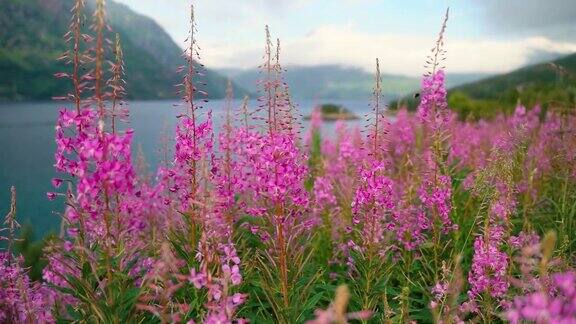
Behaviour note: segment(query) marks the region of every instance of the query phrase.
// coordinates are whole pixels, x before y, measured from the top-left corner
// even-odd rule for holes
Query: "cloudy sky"
[[[258,65],[262,56],[264,39],[264,25],[270,25],[273,37],[281,40],[284,65],[339,64],[373,70],[374,58],[379,57],[384,72],[419,76],[423,71],[423,63],[436,38],[446,8],[451,7],[447,33],[447,70],[454,72],[504,72],[547,57],[551,54],[566,54],[576,52],[576,0],[279,0],[194,0],[204,63],[211,68],[251,68]],[[117,0],[138,12],[151,17],[164,27],[178,44],[183,44],[188,28],[190,0]]]

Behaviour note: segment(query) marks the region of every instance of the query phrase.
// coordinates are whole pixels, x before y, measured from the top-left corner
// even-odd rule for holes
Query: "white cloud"
[[[194,2],[197,24],[199,28],[199,39],[202,43],[206,40],[214,39],[224,43],[230,39],[243,41],[256,39],[255,35],[264,35],[264,25],[272,21],[281,20],[287,13],[299,10],[317,0],[197,0],[193,1],[187,0],[115,0],[127,5],[134,10],[155,20],[167,31],[177,44],[183,45],[183,41],[188,37],[190,3]]]
[[[217,68],[223,67],[250,68],[260,65],[263,49],[264,35],[263,28],[266,23],[271,22],[273,37],[279,36],[282,41],[282,60],[284,65],[303,65],[336,64],[361,67],[372,71],[375,57],[380,57],[383,72],[413,75],[421,75],[424,71],[423,64],[435,40],[433,33],[417,34],[395,30],[381,33],[370,33],[360,30],[360,26],[345,23],[319,26],[308,33],[294,32],[290,28],[295,22],[289,13],[308,10],[307,6],[318,0],[195,0],[199,29],[199,41],[203,51],[203,59],[208,67]],[[451,37],[450,27],[447,37],[447,70],[454,72],[505,72],[524,65],[532,52],[541,51],[566,54],[576,52],[576,42],[564,42],[544,36],[531,36],[501,39],[484,36],[475,38],[460,34],[460,38]],[[188,29],[188,0],[119,0],[143,13],[153,17],[168,31],[178,44],[182,44]],[[374,0],[332,0],[348,3],[378,1]],[[280,32],[276,35],[275,23]],[[290,30],[289,36],[284,35]]]
[[[424,72],[423,64],[435,40],[428,37],[411,35],[387,34],[370,34],[358,32],[354,25],[327,25],[316,29],[304,37],[284,40],[282,46],[282,60],[284,65],[303,65],[336,64],[361,67],[372,71],[375,58],[380,58],[383,72],[413,75],[418,75]],[[447,70],[454,72],[505,72],[523,65],[532,51],[543,50],[569,54],[576,51],[576,43],[558,42],[542,37],[535,37],[510,41],[482,39],[453,39],[448,36],[447,43]],[[205,47],[205,62],[208,66],[221,67],[251,68],[259,64],[262,56],[262,44],[232,44],[209,43]]]

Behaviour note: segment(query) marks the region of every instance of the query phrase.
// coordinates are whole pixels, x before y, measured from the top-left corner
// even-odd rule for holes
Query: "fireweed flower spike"
[[[169,192],[177,194],[179,204],[179,212],[187,214],[192,223],[196,222],[195,208],[194,204],[199,201],[200,183],[200,164],[211,159],[213,143],[213,134],[211,113],[209,113],[205,121],[201,122],[199,110],[203,107],[196,102],[208,94],[199,88],[201,84],[196,77],[202,76],[199,49],[196,38],[197,27],[195,22],[194,7],[191,5],[190,26],[190,31],[188,40],[188,47],[182,52],[187,64],[180,69],[185,72],[182,85],[180,83],[183,104],[185,108],[184,113],[180,115],[176,130],[176,135],[174,161],[174,166],[168,173],[171,183],[167,185]]]
[[[106,26],[103,1],[99,1],[96,7],[94,28],[99,36],[95,50],[96,54],[95,63],[97,67],[94,73],[98,75],[95,79],[100,85],[95,86],[95,96],[99,111],[95,112],[87,105],[82,105],[83,109],[73,112],[66,110],[61,110],[57,124],[56,135],[57,151],[55,155],[56,161],[55,166],[58,171],[77,179],[77,188],[73,197],[76,209],[80,208],[80,213],[88,216],[82,230],[88,233],[110,235],[111,227],[109,216],[120,208],[118,199],[112,199],[117,195],[130,195],[133,189],[135,173],[131,163],[131,141],[133,133],[129,128],[122,134],[117,133],[109,134],[105,128],[104,95],[102,88],[102,57],[104,49],[102,34]],[[77,2],[74,9],[81,10],[82,2]],[[75,53],[79,45],[75,42],[73,45]],[[55,187],[59,187],[60,181],[53,182]],[[72,223],[76,223],[78,219],[68,219]],[[74,71],[78,68],[74,60]],[[80,10],[74,15],[82,15]],[[75,76],[72,82],[76,85]],[[75,18],[74,23],[80,21]],[[79,101],[80,97],[73,97]]]
[[[16,219],[16,190],[12,186],[10,208],[4,219],[3,225],[6,228],[0,228],[0,234],[4,235],[3,232],[7,232],[7,236],[0,236],[0,242],[4,240],[8,242],[7,250],[0,250],[0,322],[11,323],[50,323],[55,321],[51,311],[54,301],[53,292],[40,282],[34,282],[30,280],[27,269],[23,265],[24,261],[23,257],[14,255],[12,249],[17,240],[15,232],[20,226]]]
[[[383,114],[381,78],[379,60],[376,58],[376,68],[374,94],[372,109],[374,114],[366,149],[369,152],[360,170],[360,183],[357,189],[352,206],[353,217],[352,223],[359,231],[360,242],[356,242],[364,252],[370,255],[381,254],[386,250],[387,246],[381,246],[384,242],[384,232],[386,224],[390,221],[387,216],[394,207],[393,197],[393,182],[386,174],[387,162],[384,158],[385,148],[386,121]]]
[[[446,58],[446,51],[444,47],[446,29],[449,16],[449,9],[447,9],[445,15],[440,32],[435,45],[431,50],[432,54],[427,57],[426,66],[428,71],[424,76],[422,83],[421,101],[418,110],[418,115],[423,121],[430,122],[431,118],[436,121],[447,107],[445,100],[446,92],[444,85],[444,62]]]
[[[282,69],[279,62],[280,55],[278,45],[276,56],[272,59],[272,47],[268,28],[266,28],[266,49],[262,71],[264,80],[260,82],[262,96],[260,109],[267,108],[265,129],[262,133],[242,128],[236,136],[235,153],[235,162],[239,180],[234,187],[239,198],[238,205],[242,213],[255,217],[255,222],[242,224],[259,237],[266,248],[261,255],[263,266],[279,275],[275,277],[265,278],[280,291],[275,310],[280,314],[286,314],[290,306],[293,286],[298,277],[292,277],[299,267],[304,251],[300,243],[306,240],[316,220],[308,214],[309,194],[304,185],[307,178],[306,156],[298,146],[296,132],[291,121],[293,112],[283,84],[281,74]]]
[[[218,207],[225,216],[226,220],[231,224],[235,221],[234,200],[234,189],[236,189],[239,181],[238,176],[239,171],[233,157],[235,141],[234,138],[239,132],[234,127],[232,117],[232,110],[233,92],[232,83],[229,79],[227,87],[225,105],[225,113],[223,130],[219,135],[218,145],[222,155],[216,158],[212,171],[218,198]]]
[[[124,120],[128,118],[128,110],[125,106],[125,102],[123,100],[126,94],[125,85],[126,86],[124,64],[124,57],[120,37],[117,32],[115,36],[114,52],[115,60],[111,62],[109,71],[111,75],[107,82],[107,85],[110,91],[108,92],[106,97],[111,101],[110,118],[111,129],[112,133],[116,133],[116,123],[117,119]]]
[[[96,0],[96,9],[93,16],[94,20],[91,27],[96,35],[96,43],[93,50],[94,54],[94,61],[95,65],[93,73],[94,81],[94,100],[96,104],[100,120],[103,121],[105,117],[104,94],[103,86],[104,86],[103,80],[104,66],[104,41],[105,43],[104,32],[107,27],[105,13],[105,0]]]
[[[133,191],[135,174],[131,161],[131,144],[133,133],[130,129],[123,134],[111,134],[103,132],[98,126],[98,119],[95,112],[89,109],[84,109],[80,115],[66,110],[61,111],[56,130],[57,151],[55,156],[56,160],[55,166],[58,171],[77,179],[77,190],[74,196],[75,203],[87,216],[84,230],[95,235],[103,232],[103,214],[121,206],[112,207],[111,197],[115,195],[128,195]],[[69,219],[70,222],[74,222],[78,219]]]
[[[82,28],[84,21],[83,11],[85,6],[85,0],[75,0],[71,10],[72,14],[68,30],[64,37],[65,42],[70,45],[70,49],[62,54],[58,59],[68,65],[72,65],[72,73],[59,72],[54,75],[58,78],[66,78],[71,80],[73,92],[69,93],[61,97],[55,97],[56,100],[67,100],[72,101],[78,114],[82,108],[82,93],[88,84],[85,81],[90,78],[79,75],[82,68],[87,62],[87,57],[85,51],[85,44],[91,40],[90,36],[82,33]]]
[[[382,88],[382,79],[380,69],[380,63],[378,57],[376,60],[376,68],[372,102],[371,106],[373,114],[368,137],[370,139],[369,150],[374,159],[382,159],[383,155],[386,150],[386,141],[389,124],[384,114],[387,108],[383,103]]]
[[[26,269],[23,265],[24,261],[22,257],[15,258],[8,252],[1,251],[0,254],[0,321],[4,323],[53,323],[55,320],[52,314],[52,309],[54,301],[53,292],[46,286],[38,282],[34,282],[30,280]]]
[[[445,156],[447,140],[450,137],[445,119],[447,112],[447,102],[442,62],[445,58],[444,40],[449,11],[447,10],[436,44],[428,58],[427,65],[429,71],[424,75],[422,83],[421,98],[418,108],[417,113],[423,132],[424,146],[420,155],[419,176],[420,184],[417,190],[417,195],[423,211],[429,220],[421,226],[429,227],[431,232],[434,256],[433,260],[434,268],[440,268],[440,262],[441,236],[459,228],[451,219],[452,205],[452,180]]]
[[[238,293],[233,293],[232,288],[241,284],[240,262],[232,239],[232,228],[234,215],[231,208],[234,202],[233,194],[235,187],[235,162],[231,156],[235,142],[232,138],[234,130],[232,126],[230,113],[231,107],[227,107],[226,125],[219,139],[224,155],[216,157],[213,151],[212,113],[208,112],[204,121],[200,122],[199,106],[195,101],[198,97],[206,96],[205,92],[199,89],[200,84],[196,79],[197,72],[201,70],[199,51],[196,39],[196,27],[194,19],[194,8],[191,7],[191,26],[188,49],[184,53],[187,63],[183,86],[183,101],[186,108],[177,125],[173,166],[164,173],[167,203],[183,216],[183,233],[185,242],[194,250],[194,261],[191,265],[189,259],[186,265],[189,269],[188,281],[195,289],[205,291],[207,296],[204,306],[208,312],[204,318],[204,322],[211,323],[222,321],[229,322],[235,318],[235,309],[244,302],[244,296]],[[233,85],[229,84],[227,106],[231,106]],[[184,315],[188,311],[184,310],[178,314]],[[178,286],[172,290],[178,290],[182,287]]]
[[[66,191],[58,194],[49,193],[48,198],[64,197],[66,201],[66,211],[62,214],[65,232],[61,240],[52,242],[47,252],[48,266],[44,269],[43,278],[55,287],[54,296],[59,302],[83,307],[95,302],[78,295],[79,291],[71,289],[81,283],[94,288],[93,296],[104,296],[104,302],[108,307],[119,301],[110,290],[126,289],[127,285],[118,283],[117,273],[130,272],[133,264],[141,264],[142,239],[138,236],[158,224],[147,222],[148,213],[156,209],[158,199],[154,189],[139,184],[133,167],[131,154],[133,131],[129,129],[119,132],[113,125],[111,133],[106,126],[109,116],[105,110],[105,101],[108,97],[104,90],[103,69],[105,50],[103,34],[106,27],[103,1],[97,1],[94,29],[98,35],[96,45],[85,54],[81,54],[79,48],[80,40],[91,40],[90,36],[81,34],[83,1],[77,1],[73,9],[72,36],[64,36],[71,40],[73,48],[70,61],[73,67],[70,78],[73,82],[74,94],[68,96],[76,103],[76,111],[62,109],[59,113],[56,128],[56,139],[55,168],[63,176],[52,181],[54,188]],[[121,76],[123,72],[121,54],[117,54],[114,80],[109,85],[116,87],[116,94],[110,98],[117,104],[122,92]],[[80,65],[95,64],[95,68],[82,76],[78,76]],[[134,271],[134,277],[122,277],[127,281],[136,280],[140,274]],[[88,282],[92,280],[103,280],[101,284],[94,286]],[[105,280],[96,274],[102,269],[105,274]],[[115,51],[122,52],[118,40]],[[89,53],[96,53],[96,57],[88,59]],[[60,187],[65,179],[68,188]],[[108,316],[109,314],[97,312],[98,316]],[[92,82],[96,82],[97,86],[87,86]],[[102,321],[106,321],[105,317],[97,317]],[[90,97],[88,91],[94,91]]]
[[[8,245],[7,249],[8,253],[11,253],[13,245],[16,239],[16,230],[21,227],[16,218],[16,190],[13,186],[10,188],[11,196],[10,207],[8,213],[5,215],[3,224],[2,225],[6,227],[0,228],[0,233],[9,232],[6,234],[2,234],[8,236],[0,236],[0,241],[7,241]]]
[[[484,308],[478,306],[477,301],[481,299],[485,304],[494,301],[502,301],[510,286],[508,278],[509,256],[504,250],[504,246],[509,234],[510,220],[515,211],[516,203],[514,199],[514,189],[512,185],[512,165],[506,161],[506,157],[512,148],[510,142],[514,139],[505,139],[494,148],[491,157],[491,162],[485,171],[487,181],[486,186],[491,199],[482,227],[482,233],[474,240],[474,254],[468,280],[470,287],[468,294],[470,301],[467,306],[471,310],[477,312]]]
[[[284,79],[283,75],[284,69],[280,63],[280,56],[281,50],[280,39],[277,39],[276,46],[276,53],[274,59],[274,64],[273,68],[275,77],[274,90],[275,95],[274,100],[275,109],[274,110],[274,122],[276,131],[280,131],[288,134],[294,137],[297,142],[299,140],[298,136],[300,130],[297,124],[298,114],[296,107],[290,97],[288,84]]]
[[[259,92],[260,90],[261,95],[258,99],[259,103],[258,111],[265,109],[265,118],[266,128],[270,134],[275,129],[274,118],[276,111],[274,90],[276,86],[276,81],[274,77],[273,70],[272,43],[269,27],[267,24],[265,27],[265,50],[263,58],[263,62],[260,66],[262,77],[258,82],[260,86]]]

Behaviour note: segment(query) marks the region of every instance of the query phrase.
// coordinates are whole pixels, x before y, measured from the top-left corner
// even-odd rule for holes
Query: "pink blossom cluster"
[[[414,250],[426,241],[426,234],[432,225],[430,219],[423,210],[404,201],[401,201],[392,214],[392,221],[389,225],[388,228],[394,231],[396,235],[396,239],[405,250]]]
[[[557,273],[552,276],[550,285],[544,286],[544,290],[531,293],[515,297],[510,308],[506,311],[506,319],[513,323],[531,322],[538,323],[565,323],[567,324],[576,322],[576,274],[573,271],[564,273]]]
[[[451,207],[452,182],[450,177],[446,175],[433,175],[432,172],[428,172],[425,176],[418,190],[418,196],[430,220],[430,223],[439,222],[443,233],[447,233],[450,231],[457,229],[457,225],[453,223],[450,217]]]
[[[174,160],[174,164],[167,174],[171,181],[168,185],[169,192],[174,193],[178,196],[179,205],[179,209],[184,212],[190,209],[193,204],[197,202],[195,200],[199,192],[200,184],[200,163],[206,163],[210,161],[212,152],[213,144],[212,122],[211,113],[209,113],[205,121],[198,123],[194,117],[186,116],[182,116],[176,130]]]
[[[95,112],[90,109],[84,109],[79,113],[67,110],[61,110],[56,128],[56,138],[57,150],[55,156],[56,161],[55,165],[56,169],[77,181],[76,190],[73,194],[75,204],[89,217],[86,221],[86,226],[94,226],[94,228],[86,228],[86,230],[101,233],[103,229],[99,227],[103,211],[111,208],[108,199],[116,195],[127,195],[133,192],[136,175],[132,165],[131,152],[132,130],[127,130],[123,135],[106,133],[99,124]],[[77,222],[77,212],[68,213],[70,222]],[[54,179],[53,184],[56,188],[60,187],[62,180]],[[52,193],[47,194],[51,199],[56,196]]]
[[[393,183],[384,173],[385,166],[381,161],[372,160],[370,164],[360,169],[360,184],[356,191],[352,207],[353,216],[352,217],[352,225],[357,228],[361,239],[358,243],[363,248],[369,248],[380,245],[383,241],[386,226],[390,221],[390,215],[395,206],[393,194]],[[381,252],[387,248],[381,246],[377,249]]]
[[[484,222],[484,232],[474,240],[474,253],[471,270],[468,279],[470,286],[468,293],[469,298],[474,301],[484,293],[496,299],[502,299],[507,292],[510,286],[508,274],[508,268],[510,261],[509,255],[504,251],[504,247],[508,239],[508,233],[509,221],[514,212],[515,206],[512,189],[510,185],[495,179],[495,196],[491,204],[488,209],[488,214]]]
[[[448,106],[446,101],[447,93],[445,82],[445,75],[444,70],[440,69],[432,74],[423,77],[421,86],[420,103],[417,110],[418,116],[422,122],[429,124],[434,128],[439,128],[447,122],[447,110]]]
[[[222,318],[233,319],[237,307],[245,301],[245,294],[231,292],[232,288],[241,284],[242,280],[242,275],[240,271],[241,261],[237,254],[235,246],[231,238],[233,234],[231,225],[223,214],[213,213],[206,213],[202,219],[203,232],[197,248],[196,261],[200,263],[198,269],[192,268],[188,277],[189,282],[197,289],[206,289],[208,297],[206,308],[210,311],[205,321],[211,323],[212,319]]]
[[[303,186],[307,169],[305,164],[306,158],[299,149],[292,136],[278,133],[270,135],[265,135],[249,131],[243,138],[237,154],[242,169],[247,171],[248,175],[241,187],[252,200],[257,203],[261,199],[266,200],[273,204],[292,204],[296,206],[305,207],[309,200],[308,194]],[[258,210],[253,210],[258,214]]]
[[[331,206],[335,206],[337,203],[336,197],[334,193],[334,188],[331,181],[328,177],[317,177],[314,182],[314,186],[313,190],[314,194],[314,203],[317,208],[323,209]]]
[[[390,155],[394,158],[395,163],[393,165],[397,163],[402,163],[401,159],[409,155],[414,154],[414,146],[416,139],[416,135],[414,131],[416,121],[405,109],[401,109],[396,115],[396,119],[389,129],[389,143],[388,143]]]
[[[510,285],[508,279],[507,274],[509,259],[508,255],[501,249],[501,243],[503,239],[504,232],[502,227],[489,228],[489,233],[486,233],[482,236],[477,237],[474,243],[474,256],[472,262],[472,267],[469,276],[469,281],[471,288],[468,293],[469,299],[474,299],[482,293],[486,293],[493,297],[498,298],[503,297],[506,293]]]
[[[48,287],[41,283],[37,282],[31,282],[26,271],[22,266],[23,260],[21,257],[15,258],[7,252],[0,252],[0,322],[7,323],[51,323],[55,321],[51,311],[54,303],[53,294]]]

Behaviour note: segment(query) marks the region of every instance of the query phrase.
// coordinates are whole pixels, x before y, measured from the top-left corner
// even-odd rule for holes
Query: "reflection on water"
[[[56,231],[59,223],[59,217],[53,212],[62,210],[62,201],[49,202],[46,198],[45,192],[52,190],[49,180],[55,176],[53,154],[55,149],[54,136],[54,127],[59,105],[53,102],[45,103],[8,103],[0,104],[0,216],[7,214],[9,203],[9,189],[12,185],[16,186],[18,198],[17,207],[17,216],[22,224],[28,223],[33,225],[37,234],[42,235],[51,230]],[[126,126],[135,129],[134,151],[140,146],[149,165],[153,171],[161,160],[162,137],[172,140],[179,110],[172,101],[130,101],[130,123]],[[329,102],[343,105],[361,117],[370,112],[366,101],[325,100],[320,103]],[[213,111],[214,128],[218,132],[224,116],[224,101],[215,100],[206,104],[204,109]],[[297,103],[302,115],[309,115],[317,102],[304,100]],[[334,123],[325,123],[322,132],[328,136],[334,132]],[[362,126],[363,121],[347,121],[350,127]],[[305,132],[310,122],[302,120],[302,124]],[[252,101],[249,106],[256,107],[257,101]],[[234,106],[242,104],[238,100]]]

